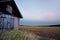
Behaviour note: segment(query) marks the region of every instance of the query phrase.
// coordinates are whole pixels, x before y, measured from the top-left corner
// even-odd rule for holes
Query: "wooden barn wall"
[[[9,15],[1,14],[3,15],[0,15],[1,18],[1,16],[6,17],[2,19],[0,18],[0,28],[4,27],[2,28],[4,29],[18,29],[19,24],[19,20],[18,22],[19,18]],[[3,19],[4,19],[4,20],[3,21]]]
[[[18,22],[19,19],[16,17],[14,17],[14,29],[18,29],[19,24],[19,20]]]

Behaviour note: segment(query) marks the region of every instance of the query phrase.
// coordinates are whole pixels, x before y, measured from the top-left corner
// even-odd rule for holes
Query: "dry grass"
[[[58,38],[56,39],[60,38],[60,27],[32,27],[20,26],[19,28],[20,30],[24,30],[32,32],[40,36],[51,38]]]
[[[7,31],[3,30],[5,31],[1,34],[0,39],[1,40],[38,40],[39,36],[35,35],[32,33],[24,31],[19,30],[15,30]]]
[[[51,38],[57,38],[57,39],[60,38],[60,27],[33,27],[29,26],[31,27],[21,26],[18,28],[21,30],[16,30],[4,31],[0,36],[0,40],[55,40],[53,39],[48,39]],[[48,38],[43,38],[46,37]],[[1,30],[0,29],[0,31],[1,31]],[[35,36],[35,34],[36,34],[36,35]],[[59,40],[60,40],[60,39],[59,39]]]

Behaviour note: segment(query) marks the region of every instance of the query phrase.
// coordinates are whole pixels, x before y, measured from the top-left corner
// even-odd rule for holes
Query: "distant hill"
[[[58,25],[48,25],[36,26],[39,27],[60,27],[60,24],[56,24]],[[27,25],[19,25],[22,26],[29,26]],[[34,25],[34,27],[35,27],[35,26]]]

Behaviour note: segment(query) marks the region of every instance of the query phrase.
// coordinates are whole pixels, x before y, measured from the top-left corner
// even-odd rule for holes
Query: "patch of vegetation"
[[[39,38],[37,39],[39,40],[49,40],[47,38],[41,37]]]
[[[0,39],[3,40],[38,40],[39,37],[38,36],[31,33],[19,30],[14,30],[10,31],[5,31],[1,34]]]
[[[14,30],[6,31],[4,30],[0,37],[0,40],[49,40],[49,39],[42,37],[36,35],[27,31],[28,32],[21,30]]]

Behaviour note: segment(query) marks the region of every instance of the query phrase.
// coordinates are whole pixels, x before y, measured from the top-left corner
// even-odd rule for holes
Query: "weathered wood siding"
[[[19,18],[9,15],[3,14],[0,15],[0,29],[2,28],[3,29],[18,29],[19,23],[18,19],[19,21]],[[1,18],[1,17],[5,17],[3,18]]]
[[[19,24],[19,20],[18,22],[19,19],[16,17],[14,17],[14,29],[18,29]]]

